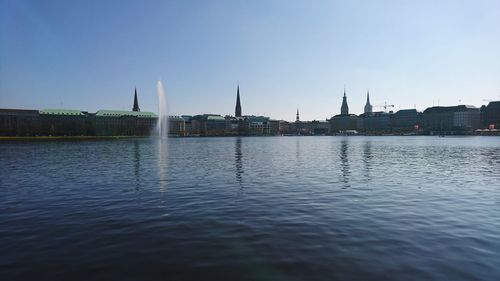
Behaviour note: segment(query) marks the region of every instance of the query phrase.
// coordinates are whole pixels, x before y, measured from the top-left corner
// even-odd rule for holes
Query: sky
[[[161,79],[166,90],[170,115],[211,113],[234,115],[236,88],[240,84],[242,111],[244,115],[265,115],[276,119],[295,120],[295,113],[299,107],[301,120],[323,120],[339,113],[345,86],[350,113],[362,114],[368,88],[372,105],[394,104],[393,110],[464,104],[480,106],[491,100],[500,100],[500,0],[378,0],[313,1],[269,0],[188,1],[146,0],[117,1],[0,0],[0,108],[17,108],[36,109],[53,108],[76,109],[92,112],[102,109],[128,110],[132,109],[134,88],[137,87],[141,110],[157,112],[156,80]]]

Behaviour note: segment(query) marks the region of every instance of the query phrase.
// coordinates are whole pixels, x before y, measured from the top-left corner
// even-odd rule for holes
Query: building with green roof
[[[70,116],[68,115],[75,116],[82,116],[86,115],[81,111],[79,110],[63,109],[44,109],[39,111],[39,113],[42,115],[47,115],[66,116]]]
[[[149,112],[131,111],[109,110],[100,110],[95,113],[95,132],[97,136],[147,136],[151,134],[157,122],[158,117],[155,113]]]
[[[78,136],[89,135],[88,130],[89,125],[87,121],[87,113],[80,110],[66,109],[43,109],[39,111],[40,121],[40,135],[63,136]]]
[[[216,114],[205,114],[201,115],[197,115],[192,117],[192,132],[194,135],[207,136],[222,136],[227,134],[226,126],[226,121],[224,117],[220,115]]]
[[[96,117],[120,117],[129,116],[141,118],[157,118],[157,116],[155,113],[151,112],[130,111],[111,110],[100,110],[96,112]]]

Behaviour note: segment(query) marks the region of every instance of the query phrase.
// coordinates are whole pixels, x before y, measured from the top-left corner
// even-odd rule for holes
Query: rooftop
[[[40,114],[45,115],[67,115],[80,116],[84,116],[83,112],[79,110],[61,109],[43,109],[39,111]]]
[[[199,120],[214,121],[225,121],[225,119],[223,116],[216,114],[205,114],[201,115],[197,115],[193,116],[193,119]]]
[[[36,110],[20,109],[4,109],[0,108],[0,115],[9,115],[13,114],[18,115],[38,115],[40,111]]]
[[[448,112],[454,112],[469,111],[473,111],[478,110],[480,109],[472,105],[458,105],[456,106],[438,106],[430,107],[424,110],[424,113],[429,113]]]
[[[152,112],[144,112],[130,111],[110,110],[100,110],[96,112],[96,116],[99,117],[114,117],[131,116],[141,118],[157,118],[156,114]]]

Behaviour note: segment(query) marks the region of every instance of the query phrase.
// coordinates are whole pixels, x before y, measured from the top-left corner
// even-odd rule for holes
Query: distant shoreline
[[[114,140],[137,139],[146,139],[150,138],[153,139],[156,137],[148,136],[0,136],[0,141],[7,141],[11,140],[15,141],[28,140]],[[169,136],[169,138],[201,138],[224,137],[292,137],[296,136],[303,137],[315,137],[315,135],[284,135],[266,136],[242,136],[232,135],[230,136]],[[343,137],[347,136],[352,137],[362,136],[381,137],[391,137],[395,136],[400,137],[421,136],[440,137],[437,135],[425,135],[421,134],[417,135],[401,135],[397,134],[393,135],[388,134],[380,135],[359,134],[355,135],[316,135],[317,136]],[[456,134],[458,135],[446,135],[446,137],[455,137],[478,136],[499,136],[497,135],[484,135],[474,134],[462,135]]]
[[[134,139],[141,138],[139,139],[149,138],[149,136],[0,136],[0,141],[5,140],[95,140],[118,139]]]

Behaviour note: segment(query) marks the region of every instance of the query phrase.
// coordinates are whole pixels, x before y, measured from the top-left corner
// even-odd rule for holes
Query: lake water
[[[229,138],[177,138],[161,141],[154,139],[128,139],[124,140],[0,142],[0,280],[500,280],[500,138],[496,137],[259,137]]]

